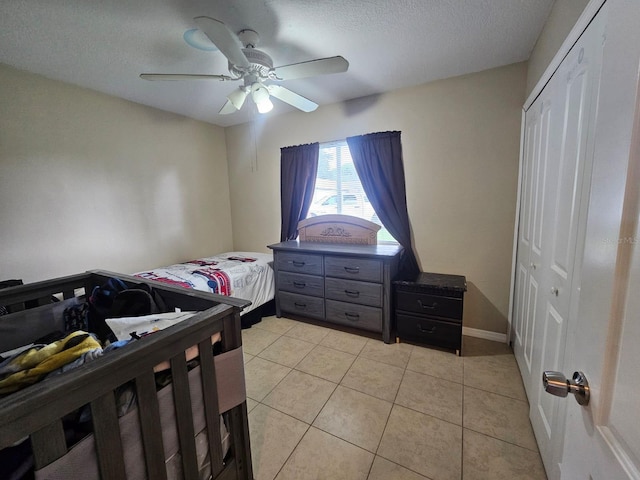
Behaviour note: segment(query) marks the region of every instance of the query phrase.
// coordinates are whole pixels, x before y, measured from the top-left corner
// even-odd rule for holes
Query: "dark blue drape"
[[[405,180],[401,141],[401,131],[392,131],[349,137],[347,141],[356,171],[361,181],[365,192],[384,227],[388,230],[404,249],[400,262],[399,272],[400,278],[413,280],[420,271],[412,246],[410,225],[407,208]]]
[[[314,194],[319,155],[319,143],[281,148],[281,241],[294,240],[298,237],[297,224],[302,220],[307,216]]]

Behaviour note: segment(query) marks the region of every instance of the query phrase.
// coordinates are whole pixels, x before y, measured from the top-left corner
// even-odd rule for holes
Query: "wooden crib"
[[[9,447],[29,436],[33,453],[36,479],[77,478],[123,479],[128,478],[168,479],[173,478],[253,479],[248,428],[240,322],[240,313],[247,301],[146,281],[152,285],[170,309],[199,312],[187,320],[134,342],[77,368],[23,389],[0,399],[0,450]],[[143,283],[140,278],[103,271],[92,271],[76,275],[0,290],[0,305],[7,306],[11,314],[0,317],[0,336],[7,334],[2,325],[23,324],[25,329],[44,320],[59,303],[50,303],[53,295],[67,302],[116,276],[129,285]],[[89,404],[94,432],[69,449],[65,438],[63,417]],[[118,419],[114,390],[130,382],[135,386],[137,407]],[[168,361],[173,383],[156,392],[154,367]],[[185,350],[195,346],[199,354],[199,366],[188,372]],[[221,335],[221,353],[213,356],[211,341],[215,334]],[[203,441],[206,460],[202,459]]]

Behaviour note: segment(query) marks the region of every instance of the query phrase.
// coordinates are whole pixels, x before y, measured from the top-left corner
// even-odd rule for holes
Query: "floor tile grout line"
[[[403,408],[412,412],[416,413],[435,419],[460,428],[464,428],[462,424],[459,424],[442,418],[438,416],[420,411],[410,407],[405,406],[401,404],[397,403],[394,402],[393,405],[396,406]]]
[[[357,448],[374,456],[374,459],[377,454],[376,452],[373,452],[361,446],[354,443],[353,442],[340,437],[337,435],[324,429],[314,425],[310,425],[310,428],[314,428],[335,438],[339,440],[349,444]]]
[[[423,478],[427,480],[431,480],[431,478],[411,468],[386,457],[377,453],[376,452],[376,456],[381,458],[402,468],[418,475]]]
[[[505,395],[495,391],[477,387],[477,386],[472,385],[462,384],[465,388],[466,387],[477,390],[487,393],[489,393],[497,395],[501,397],[529,404],[529,403],[528,399],[522,399],[507,395]],[[526,397],[526,392],[525,395]]]
[[[277,411],[291,418],[306,424],[313,427],[313,423],[331,397],[335,391],[338,385],[334,385],[334,388],[331,393],[318,412],[314,417],[314,419],[309,423],[294,416],[289,413],[282,410],[275,406],[269,405],[261,401],[257,403]]]
[[[397,391],[391,404],[391,408],[388,415],[381,435],[377,445],[375,454],[377,455],[385,433],[387,429],[394,407],[396,403],[397,396],[402,384],[406,371],[406,367],[403,371],[402,377],[399,382]]]
[[[515,443],[493,435],[480,431],[476,429],[467,427],[462,427],[466,430],[497,440],[503,443],[511,445],[535,453],[539,453],[539,450],[536,446],[536,449],[532,449]]]
[[[300,444],[306,435],[309,431],[311,427],[311,425],[307,425],[307,428],[300,438],[300,439],[293,448],[278,470],[273,479],[277,478],[280,473],[289,460]]]

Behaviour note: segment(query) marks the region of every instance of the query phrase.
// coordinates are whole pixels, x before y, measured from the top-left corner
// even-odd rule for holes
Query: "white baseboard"
[[[463,327],[462,331],[463,335],[466,335],[472,337],[480,338],[484,339],[503,343],[507,343],[507,335],[496,332],[484,330],[476,329],[468,327]]]

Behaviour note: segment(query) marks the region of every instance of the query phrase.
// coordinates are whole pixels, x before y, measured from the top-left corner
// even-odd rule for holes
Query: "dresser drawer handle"
[[[355,274],[359,273],[359,267],[349,267],[345,266],[344,268],[347,273],[350,273]]]
[[[294,306],[297,308],[304,309],[306,309],[307,305],[306,304],[302,304],[297,302],[294,302]]]
[[[359,314],[355,313],[355,314],[353,313],[345,312],[345,317],[346,317],[350,320],[354,321],[358,321],[360,316]]]
[[[305,282],[293,281],[293,286],[297,288],[304,288],[306,287],[306,283]]]
[[[359,291],[351,290],[349,290],[345,289],[344,291],[347,296],[355,297],[359,297]]]
[[[434,334],[437,328],[436,326],[432,326],[427,328],[423,328],[420,324],[417,324],[418,329],[421,333]]]
[[[426,305],[419,299],[418,298],[418,303],[422,309],[430,310],[434,310],[437,306],[438,305],[437,302],[435,302],[431,305]]]
[[[291,262],[293,266],[297,267],[301,267],[305,266],[306,262],[302,261],[295,261],[295,260]]]

